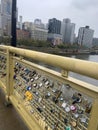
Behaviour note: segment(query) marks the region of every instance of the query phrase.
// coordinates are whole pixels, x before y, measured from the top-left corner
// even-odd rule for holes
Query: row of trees
[[[27,46],[32,47],[30,46],[35,47],[50,47],[51,45],[51,43],[47,41],[42,41],[30,39],[19,39],[21,40],[17,40],[17,46]],[[0,44],[9,45],[10,45],[11,41],[11,38],[9,37],[0,37]]]
[[[48,48],[49,47],[63,49],[87,49],[87,47],[83,46],[78,46],[80,45],[73,43],[75,44],[63,44],[63,43],[59,45],[53,46],[50,42],[46,41],[42,41],[30,39],[19,39],[21,40],[17,40],[17,46],[23,46],[32,47],[36,47],[43,48],[41,47],[46,48],[47,47]],[[9,37],[0,37],[0,43],[7,45],[10,45],[11,41],[11,38]]]
[[[10,37],[6,36],[4,37],[0,37],[0,44],[8,45],[12,42],[11,41]]]
[[[25,40],[26,39],[20,39],[22,40],[17,40],[17,45],[22,46],[20,45],[25,46],[39,47],[50,47],[51,46],[50,42],[46,41],[42,41],[29,39]]]

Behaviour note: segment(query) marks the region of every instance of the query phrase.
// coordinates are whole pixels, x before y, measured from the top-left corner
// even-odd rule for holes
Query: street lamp
[[[11,26],[11,46],[17,47],[16,46],[16,17],[17,19],[16,12],[16,0],[12,0],[12,13]]]

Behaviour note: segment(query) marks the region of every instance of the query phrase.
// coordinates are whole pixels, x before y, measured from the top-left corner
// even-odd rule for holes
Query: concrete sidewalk
[[[0,130],[28,130],[28,129],[24,123],[21,119],[20,117],[12,105],[8,107],[5,106],[4,103],[5,102],[3,93],[2,92],[0,88]]]

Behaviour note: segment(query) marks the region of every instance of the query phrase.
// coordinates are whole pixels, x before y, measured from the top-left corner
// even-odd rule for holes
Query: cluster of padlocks
[[[0,55],[0,80],[2,80],[5,84],[6,82],[6,57],[2,55]]]
[[[92,105],[93,99],[82,93],[74,89],[73,88],[70,84],[67,84],[59,79],[59,78],[52,76],[51,76],[46,72],[40,71],[42,70],[37,70],[31,66],[29,66],[20,62],[16,62],[15,60],[14,74],[13,79],[14,77],[14,94],[19,97],[20,97],[20,99],[23,103],[31,115],[40,122],[41,121],[43,121],[44,126],[44,130],[87,130],[89,122]]]

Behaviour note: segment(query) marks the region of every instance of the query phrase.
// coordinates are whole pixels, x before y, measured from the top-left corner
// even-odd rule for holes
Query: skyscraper
[[[20,28],[22,31],[22,16],[18,17],[20,18]]]
[[[45,26],[42,22],[41,19],[35,19],[34,21],[34,25],[37,27],[42,28],[42,29],[46,27]]]
[[[92,46],[92,42],[93,38],[94,30],[90,29],[89,26],[85,26],[87,27],[82,27],[79,29],[78,36],[78,44],[82,46],[83,45],[88,46],[86,47],[91,47]]]
[[[11,34],[11,12],[12,4],[12,0],[0,0],[0,34],[4,36],[5,35],[6,36],[10,36]]]
[[[47,39],[48,31],[45,27],[45,25],[46,24],[42,23],[41,19],[36,19],[35,19],[33,24],[32,22],[31,33],[31,38],[35,40],[41,40],[46,41]]]
[[[41,20],[42,19],[35,19],[34,22],[34,24],[36,24],[40,25],[42,23]]]
[[[62,38],[63,42],[68,44],[69,43],[73,44],[74,40],[75,30],[75,24],[70,22],[72,21],[71,20],[67,18],[62,20],[64,21],[61,23],[61,30]]]
[[[61,28],[61,21],[56,19],[57,18],[52,18],[54,19],[49,19],[48,24],[48,40],[54,45],[61,44],[62,42]]]
[[[2,35],[2,31],[1,20],[1,0],[0,1],[0,37]]]
[[[52,18],[54,19],[49,19],[48,26],[48,33],[58,34],[62,33],[60,32],[61,28],[61,21],[56,19],[57,18]]]

